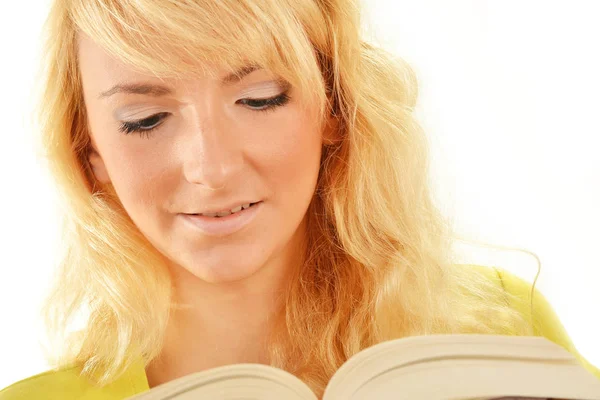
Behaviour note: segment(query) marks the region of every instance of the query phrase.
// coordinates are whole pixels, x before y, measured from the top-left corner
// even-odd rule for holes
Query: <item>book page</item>
[[[325,390],[324,400],[374,398],[402,400],[441,399],[490,400],[561,399],[600,400],[600,382],[580,365],[574,356],[561,347],[542,337],[515,337],[496,335],[459,334],[455,335],[436,335],[404,338],[378,344],[351,357],[336,373]]]
[[[474,400],[567,400],[565,399],[550,398],[530,397],[499,397],[501,398],[485,399],[471,399]]]
[[[295,376],[285,371],[267,365],[257,364],[233,364],[190,374],[167,382],[128,398],[125,400],[166,400],[229,399],[267,400],[317,400],[316,396],[306,384]]]

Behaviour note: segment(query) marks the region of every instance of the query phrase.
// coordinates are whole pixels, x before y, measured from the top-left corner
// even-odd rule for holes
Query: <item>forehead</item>
[[[111,55],[87,36],[83,36],[81,40],[79,50],[80,67],[84,76],[92,75],[100,81],[102,77],[111,81],[127,82],[134,81],[134,78],[144,78],[143,81],[147,82],[153,78],[162,80],[162,82],[169,81],[169,79],[156,77],[119,60]],[[223,68],[219,69],[215,64],[211,65],[207,64],[201,65],[198,69],[205,72],[205,78],[218,79],[220,85],[232,85],[238,82],[246,76],[257,70],[264,70],[265,68],[257,64],[246,61],[247,62],[234,70]],[[112,89],[116,91],[122,91],[145,94],[147,93],[154,94],[155,89],[148,91],[145,84],[140,88],[138,84],[122,83]],[[198,79],[198,74],[189,75],[190,80]],[[113,92],[111,91],[103,93],[100,97],[104,97]],[[166,93],[155,93],[158,95]],[[96,76],[99,72],[101,76]],[[286,83],[280,80],[282,84]]]
[[[78,40],[78,60],[79,68],[84,85],[91,88],[103,88],[117,81],[126,81],[137,80],[141,78],[153,79],[157,78],[134,68],[110,54],[103,48],[91,39],[86,34],[80,34]]]
[[[204,57],[190,61],[191,57],[174,58],[181,54],[175,49],[162,49],[166,51],[174,50],[171,59],[167,61],[168,66],[161,62],[159,57],[133,51],[126,53],[113,54],[110,50],[84,32],[78,31],[76,45],[78,67],[85,103],[102,100],[102,93],[112,90],[116,86],[141,85],[146,87],[141,89],[146,95],[148,86],[169,88],[167,95],[186,95],[197,92],[198,84],[202,87],[210,86],[224,88],[237,82],[244,76],[243,70],[261,69],[265,72],[259,74],[281,83],[281,86],[294,86],[297,99],[302,103],[318,105],[323,110],[325,102],[325,95],[321,85],[315,86],[315,82],[322,82],[318,68],[313,70],[303,64],[300,66],[308,68],[308,72],[291,70],[286,66],[270,59],[261,61],[259,54],[253,56],[248,53],[244,55],[209,59]],[[227,84],[227,78],[232,76],[237,77]],[[147,70],[135,65],[148,65]],[[150,71],[157,71],[155,67],[161,69],[156,74]],[[115,101],[110,99],[107,104]]]
[[[204,65],[195,60],[194,74],[191,74],[187,77],[172,78],[166,77],[160,77],[126,62],[113,55],[85,34],[78,35],[78,59],[79,67],[83,80],[88,82],[89,85],[104,87],[112,83],[138,81],[142,80],[147,82],[152,81],[175,84],[178,81],[184,79],[198,79],[201,77],[215,79],[219,76],[224,76],[225,72],[231,72],[223,78],[224,83],[232,83],[236,79],[234,75],[242,76],[240,74],[249,73],[258,66],[241,65],[240,68],[233,70],[230,68],[220,67],[215,64],[204,63]]]

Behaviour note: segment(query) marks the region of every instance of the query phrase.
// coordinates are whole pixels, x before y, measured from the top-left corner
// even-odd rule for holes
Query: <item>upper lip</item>
[[[206,214],[224,212],[229,211],[237,207],[241,206],[245,204],[250,204],[260,202],[258,201],[249,201],[251,200],[245,201],[238,201],[232,202],[229,206],[221,207],[222,206],[214,207],[208,207],[198,212],[192,213],[188,213],[191,214]]]

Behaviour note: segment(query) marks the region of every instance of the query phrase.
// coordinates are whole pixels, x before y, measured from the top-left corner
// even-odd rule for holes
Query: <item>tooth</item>
[[[200,215],[210,217],[221,217],[225,216],[241,211],[242,209],[246,209],[249,208],[252,203],[247,203],[249,204],[244,204],[235,208],[231,210],[215,213],[203,213],[198,215]]]

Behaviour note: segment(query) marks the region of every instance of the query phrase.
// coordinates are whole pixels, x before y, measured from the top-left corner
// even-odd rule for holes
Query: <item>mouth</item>
[[[221,212],[211,213],[207,213],[185,214],[187,215],[200,217],[213,218],[217,219],[226,218],[230,216],[239,214],[244,212],[248,209],[262,202],[263,201],[258,201],[260,202],[249,203],[241,205],[231,210]]]
[[[190,227],[201,232],[206,235],[224,237],[222,236],[230,235],[241,230],[253,221],[258,219],[263,209],[262,201],[252,203],[246,208],[242,208],[238,211],[224,216],[212,216],[200,214],[182,214],[184,223]]]

